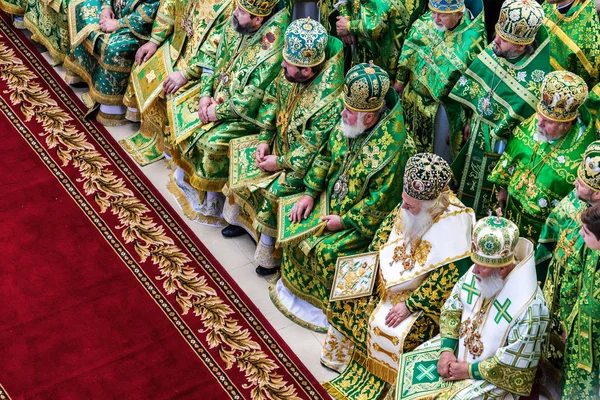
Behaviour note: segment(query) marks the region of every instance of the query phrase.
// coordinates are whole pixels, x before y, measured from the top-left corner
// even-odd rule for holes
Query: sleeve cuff
[[[409,312],[414,313],[419,310],[413,303],[413,302],[409,296],[405,301],[405,305],[407,308]]]
[[[163,39],[153,36],[152,35],[149,41],[153,43],[158,46],[162,45]]]
[[[475,362],[477,363],[470,364],[469,367],[469,376],[471,379],[478,380],[483,380],[483,378],[479,371],[479,366],[480,362]]]
[[[352,34],[357,35],[361,35],[360,22],[361,21],[351,21],[347,26],[347,30]]]
[[[441,347],[442,351],[446,350],[447,351],[455,352],[458,346],[458,341],[457,339],[447,338],[443,337],[445,338],[442,338]]]
[[[285,169],[286,163],[285,157],[283,156],[278,156],[277,159],[276,163],[279,170],[281,170]]]
[[[313,199],[317,199],[320,193],[320,192],[314,190],[309,188],[306,188],[304,195],[306,195],[312,197]]]

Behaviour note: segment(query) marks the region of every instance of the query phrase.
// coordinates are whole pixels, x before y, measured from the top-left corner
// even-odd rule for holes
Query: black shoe
[[[275,267],[271,268],[265,268],[261,266],[257,266],[259,267],[256,267],[255,272],[260,276],[269,276],[274,274],[280,270],[280,266]]]
[[[222,229],[221,232],[224,237],[228,238],[232,238],[241,236],[245,234],[247,234],[246,233],[245,229],[239,226],[232,225],[228,225],[228,226]]]

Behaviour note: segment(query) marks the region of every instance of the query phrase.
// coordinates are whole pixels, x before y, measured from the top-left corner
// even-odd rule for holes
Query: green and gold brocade
[[[9,14],[19,16],[24,14],[27,4],[27,0],[0,0],[0,10],[1,10]]]
[[[224,190],[228,195],[232,195],[235,201],[243,207],[253,222],[253,227],[248,227],[273,237],[277,236],[277,214],[279,198],[305,191],[303,180],[315,157],[326,143],[343,107],[341,97],[344,79],[343,62],[343,47],[341,41],[333,37],[329,37],[326,53],[326,63],[322,71],[309,83],[291,83],[285,78],[283,69],[267,90],[258,117],[263,128],[260,135],[260,142],[270,144],[271,154],[278,156],[278,164],[282,173],[279,178],[273,181],[265,187],[253,181],[254,190],[249,186],[233,190]]]
[[[399,73],[396,80],[405,86],[402,99],[405,123],[408,131],[415,141],[418,152],[433,152],[434,128],[435,117],[440,103],[445,102],[449,93],[461,75],[484,48],[487,42],[483,13],[472,21],[469,11],[465,13],[459,25],[451,31],[441,32],[437,30],[433,21],[431,11],[429,11],[414,23],[404,43],[398,64]]]
[[[600,289],[600,272],[598,268],[599,253],[583,245],[580,254],[583,269],[580,278],[577,282],[580,288],[574,308],[570,310],[565,310],[565,314],[569,313],[566,323],[567,333],[566,351],[564,356],[562,384],[562,398],[569,399],[596,399],[600,397],[598,391],[600,372]]]
[[[198,84],[201,85],[201,95],[211,97],[217,102],[216,111],[217,120],[214,126],[207,131],[200,129],[173,149],[174,161],[188,173],[191,186],[203,191],[221,191],[227,181],[229,166],[228,150],[230,139],[257,133],[264,127],[258,119],[258,114],[263,102],[264,92],[281,71],[283,36],[289,21],[289,13],[284,9],[271,16],[259,30],[249,35],[241,35],[233,29],[230,18],[224,24],[221,31],[210,35],[218,37],[217,42],[209,37],[202,45],[201,51],[218,43],[216,55],[212,69],[214,74],[203,74]],[[191,104],[187,107],[197,108],[198,104]]]
[[[68,54],[70,50],[68,18],[68,0],[28,0],[26,11],[24,17],[24,25],[32,34],[32,39],[45,47],[51,55],[53,63],[61,63]]]
[[[550,61],[553,69],[570,71],[582,77],[590,89],[599,82],[600,60],[600,23],[595,5],[593,0],[576,0],[565,16],[557,9],[557,5],[545,2],[543,6],[546,18],[545,24],[550,34],[550,47],[551,57]]]
[[[353,65],[373,60],[375,65],[382,67],[389,75],[391,83],[395,81],[398,69],[398,61],[404,40],[411,26],[423,13],[426,1],[422,0],[354,0],[346,5],[350,22],[348,27],[350,33],[357,36],[358,44],[353,61]]]
[[[489,176],[489,181],[506,188],[509,195],[505,213],[507,218],[519,225],[520,234],[536,243],[543,225],[551,211],[572,189],[582,157],[587,147],[596,137],[596,130],[587,108],[581,106],[579,117],[568,132],[564,136],[553,143],[541,142],[534,137],[537,133],[537,115],[532,116],[513,131],[507,147],[495,168]]]
[[[514,127],[534,114],[540,97],[541,82],[550,70],[549,55],[549,39],[545,28],[541,27],[537,35],[537,47],[533,54],[521,56],[513,62],[495,55],[490,44],[476,59],[458,81],[448,97],[453,101],[448,104],[447,115],[461,115],[459,105],[466,114],[470,129],[470,137],[452,163],[453,172],[458,182],[457,195],[465,205],[474,209],[478,217],[487,216],[489,210],[495,210],[497,204],[493,185],[487,179],[499,159],[499,147],[501,141],[506,141]],[[454,125],[451,132],[451,141],[453,147],[462,142],[463,126]]]
[[[574,308],[579,292],[580,279],[583,268],[583,261],[581,257],[583,242],[579,233],[581,226],[581,214],[588,208],[587,204],[577,198],[576,191],[572,190],[552,211],[548,217],[542,229],[536,251],[536,259],[539,281],[541,272],[540,265],[548,265],[547,274],[541,280],[545,279],[543,290],[552,320],[547,338],[542,353],[542,360],[545,370],[549,372],[552,380],[558,383],[560,379],[565,346],[562,335],[566,335],[566,322],[570,312]]]
[[[64,60],[65,69],[73,72],[80,76],[90,86],[90,96],[96,102],[108,105],[122,105],[129,76],[136,52],[142,43],[148,41],[155,15],[159,5],[159,0],[150,0],[146,1],[138,0],[121,1],[97,0],[74,0],[69,3],[69,24],[72,52],[70,56]],[[115,32],[108,34],[101,31],[99,25],[99,19],[102,8],[111,7],[120,26]]]
[[[185,90],[191,86],[200,78],[203,67],[212,67],[216,52],[216,43],[200,48],[206,40],[211,37],[210,32],[219,31],[224,23],[228,20],[234,8],[235,1],[231,0],[214,0],[208,1],[186,0],[177,1],[171,0],[163,0],[159,9],[152,29],[150,41],[160,46],[164,46],[168,49],[174,71],[180,70],[189,82],[179,90]],[[161,95],[142,113],[140,131],[120,142],[129,154],[141,165],[147,165],[162,158],[165,151],[170,153],[172,145],[170,141],[170,127],[167,116],[165,96]],[[138,108],[138,101],[130,86],[124,99],[124,104],[129,107]],[[142,74],[149,74],[153,72],[149,69]]]
[[[401,106],[397,94],[391,89],[386,99],[388,109],[375,127],[354,139],[345,138],[338,120],[330,136],[328,144],[316,158],[304,181],[307,194],[315,198],[326,190],[330,213],[341,217],[343,229],[336,232],[326,232],[319,236],[311,236],[298,244],[284,248],[282,263],[282,281],[294,295],[307,301],[316,307],[326,311],[337,258],[360,253],[366,250],[383,219],[389,214],[400,201],[404,167],[408,159],[415,151],[413,142],[404,130]],[[339,178],[346,178],[348,192],[344,197],[334,193],[334,187]]]

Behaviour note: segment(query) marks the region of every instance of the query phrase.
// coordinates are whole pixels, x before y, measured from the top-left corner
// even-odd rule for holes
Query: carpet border
[[[188,326],[181,316],[178,310],[174,309],[169,301],[140,266],[128,250],[124,247],[115,234],[98,213],[89,203],[86,198],[68,176],[64,173],[53,159],[52,156],[33,134],[29,133],[22,120],[14,113],[9,105],[0,96],[0,110],[14,127],[20,132],[22,137],[77,206],[81,210],[114,252],[123,262],[139,283],[173,325],[182,337],[206,366],[209,371],[233,399],[244,397],[229,379],[227,374],[214,359],[196,335],[193,329]],[[229,386],[223,386],[228,382]]]
[[[85,113],[85,106],[39,52],[31,42],[20,32],[15,32],[3,17],[3,22],[10,28],[3,32],[10,37],[17,38],[23,46],[15,46],[15,50],[20,52],[41,78],[54,93],[59,101],[78,118],[84,131],[95,141],[115,167],[130,183],[160,219],[163,224],[181,243],[187,251],[220,289],[245,322],[255,331],[257,340],[262,341],[281,364],[286,367],[290,377],[303,389],[306,395],[318,399],[326,393],[319,381],[315,378],[297,356],[281,338],[262,313],[252,302],[210,252],[178,215],[118,144],[104,128],[84,119]]]

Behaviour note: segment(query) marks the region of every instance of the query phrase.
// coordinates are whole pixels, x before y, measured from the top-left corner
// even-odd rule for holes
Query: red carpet
[[[219,264],[194,237],[104,130],[82,119],[84,107],[29,44],[0,17],[0,128],[2,143],[0,214],[1,227],[0,310],[0,399],[158,399],[179,398],[202,399],[322,399],[328,396]]]

